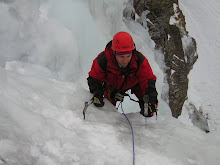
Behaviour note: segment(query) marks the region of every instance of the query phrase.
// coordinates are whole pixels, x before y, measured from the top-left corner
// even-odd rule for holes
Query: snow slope
[[[42,165],[97,164],[132,164],[132,146],[131,131],[125,117],[117,111],[107,100],[104,108],[97,108],[92,104],[88,109],[86,115],[86,120],[83,120],[82,110],[84,106],[84,100],[91,98],[91,94],[80,86],[73,83],[60,81],[53,79],[20,74],[2,69],[0,70],[1,76],[0,83],[2,87],[0,103],[1,107],[0,126],[0,146],[1,150],[0,157],[2,164],[8,164],[12,165],[19,164]],[[132,113],[127,115],[133,126],[134,131],[136,164],[178,164],[217,164],[220,160],[218,154],[220,150],[218,145],[220,141],[220,133],[214,133],[207,134],[195,127],[185,125],[168,115],[160,115],[157,121],[154,117],[146,120],[138,113]]]

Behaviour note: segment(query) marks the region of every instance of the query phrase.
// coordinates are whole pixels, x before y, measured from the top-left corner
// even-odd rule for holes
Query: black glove
[[[148,95],[144,95],[142,104],[141,108],[141,112],[140,113],[145,117],[151,117],[155,114],[153,113],[158,111],[155,109],[157,108],[157,104],[152,104],[149,102],[150,98]]]
[[[158,104],[157,96],[158,94],[156,90],[155,83],[157,81],[153,80],[149,79],[151,80],[148,80],[148,87],[145,93],[145,95],[148,95],[148,102],[155,105],[156,104]]]
[[[103,97],[103,92],[101,91],[96,91],[94,94],[93,100],[94,98],[94,105],[97,107],[103,107],[104,106]]]
[[[122,91],[113,90],[110,92],[110,96],[111,100],[118,101],[123,101],[124,97],[124,92]]]

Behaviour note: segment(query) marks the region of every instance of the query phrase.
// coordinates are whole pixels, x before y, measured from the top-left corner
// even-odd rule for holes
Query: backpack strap
[[[103,71],[106,71],[107,69],[107,60],[105,56],[105,54],[103,51],[97,58],[98,65],[100,66]]]
[[[136,55],[138,59],[137,61],[138,69],[142,63],[145,59],[145,58],[141,53],[136,50],[134,50],[134,52]]]
[[[105,49],[111,45],[112,45],[112,41],[113,40],[109,41],[105,48]]]
[[[107,71],[107,59],[106,59],[104,51],[103,51],[101,55],[98,56],[97,60],[98,64],[101,68],[103,71]],[[105,48],[105,49],[111,45],[112,45],[112,41],[113,40],[109,41]]]

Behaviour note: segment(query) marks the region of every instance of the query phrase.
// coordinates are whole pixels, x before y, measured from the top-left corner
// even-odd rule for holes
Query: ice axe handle
[[[84,121],[85,119],[85,114],[88,107],[88,106],[94,102],[94,101],[93,97],[89,102],[87,100],[85,103],[85,107],[84,107],[83,111]]]
[[[88,103],[86,100],[85,104],[85,108],[84,106],[83,113],[84,119],[85,121],[85,113],[87,109],[89,104]]]

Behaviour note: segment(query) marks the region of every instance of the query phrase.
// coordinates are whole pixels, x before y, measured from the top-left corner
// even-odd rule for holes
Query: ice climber
[[[103,96],[109,100],[115,106],[117,101],[123,101],[125,93],[127,90],[131,89],[131,92],[134,93],[139,100],[140,112],[143,116],[148,117],[153,116],[156,110],[158,102],[157,97],[158,93],[157,93],[155,85],[156,81],[156,76],[154,75],[146,57],[140,52],[136,50],[135,45],[132,38],[130,34],[126,32],[119,32],[114,35],[113,40],[109,42],[106,46],[105,50],[102,52],[94,59],[93,64],[89,73],[89,77],[87,78],[90,92],[94,94],[94,105],[98,107],[104,107]],[[148,108],[147,112],[148,110],[147,116],[143,111]],[[146,109],[145,106],[149,106]]]

